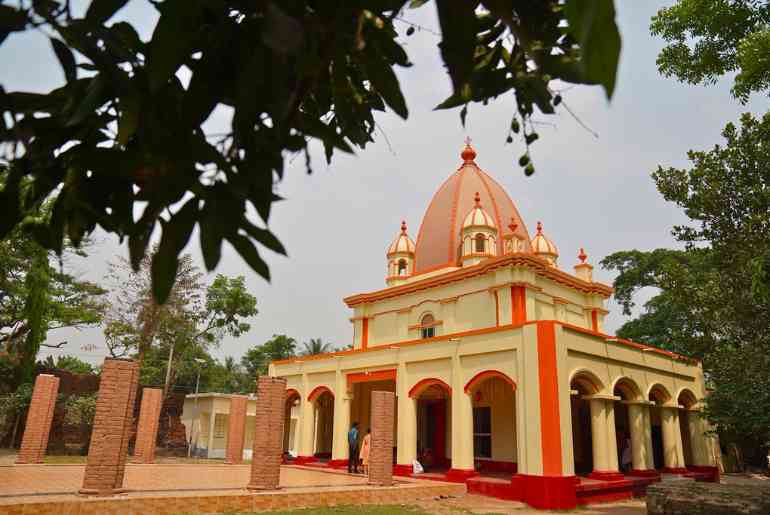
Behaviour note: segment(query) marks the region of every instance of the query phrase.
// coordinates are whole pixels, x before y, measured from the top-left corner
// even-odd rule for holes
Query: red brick
[[[392,476],[393,462],[393,444],[394,438],[393,431],[395,411],[395,396],[393,392],[379,391],[372,391],[371,396],[371,444],[369,462],[369,482],[376,485],[389,486],[393,484]]]
[[[137,427],[136,442],[134,452],[134,462],[149,464],[154,462],[159,422],[161,409],[163,398],[163,393],[162,389],[150,388],[143,388],[142,395],[139,419]]]
[[[225,464],[238,464],[242,463],[243,449],[244,445],[247,404],[248,398],[244,396],[233,396],[230,400],[230,405],[228,421],[228,433]]]
[[[59,378],[48,374],[39,374],[36,379],[27,418],[25,430],[16,463],[22,464],[35,463],[42,463],[47,446],[59,385]]]
[[[286,379],[260,376],[257,384],[256,419],[251,470],[251,481],[246,487],[251,490],[273,490],[279,487],[280,469],[283,447],[284,410],[286,394]]]

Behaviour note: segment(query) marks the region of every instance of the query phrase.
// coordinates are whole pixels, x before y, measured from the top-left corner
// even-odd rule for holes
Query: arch
[[[628,376],[620,376],[613,382],[612,389],[612,394],[615,395],[616,389],[620,391],[623,400],[642,400],[641,390],[636,382]]]
[[[654,383],[648,388],[646,398],[655,402],[655,404],[661,405],[669,402],[672,398],[670,393],[666,387],[660,383]]]
[[[332,390],[325,386],[318,386],[314,388],[308,396],[307,399],[310,402],[315,402],[322,394],[327,393],[334,398],[334,394]]]
[[[423,339],[435,337],[435,318],[433,314],[428,312],[421,316],[420,321],[420,326],[421,336]]]
[[[679,390],[676,398],[677,400],[677,404],[687,409],[693,408],[694,406],[698,404],[698,399],[692,391],[688,387],[684,387]]]
[[[397,269],[397,275],[402,276],[404,276],[408,274],[407,267],[408,265],[406,259],[402,258],[398,260]]]
[[[464,391],[465,393],[469,393],[471,389],[486,380],[494,377],[498,377],[510,385],[516,391],[516,384],[508,375],[496,370],[486,370],[478,373],[465,384]]]
[[[486,253],[486,239],[485,235],[481,233],[477,233],[474,237],[474,253]]]
[[[452,390],[450,386],[446,383],[440,379],[436,378],[427,378],[419,381],[409,390],[408,395],[411,398],[415,398],[420,396],[424,391],[432,386],[437,386],[444,390],[447,394],[451,396]]]
[[[598,375],[586,368],[581,368],[573,371],[570,375],[569,382],[571,390],[573,383],[577,382],[577,386],[580,386],[590,394],[594,394],[598,393],[604,389],[604,384],[598,376]]]
[[[286,391],[286,400],[287,402],[295,397],[302,399],[300,394],[299,391],[293,388],[288,388]]]

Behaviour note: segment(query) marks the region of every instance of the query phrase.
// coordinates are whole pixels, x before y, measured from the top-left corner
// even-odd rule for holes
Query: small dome
[[[541,222],[537,222],[536,230],[537,228],[536,236],[532,239],[531,244],[532,250],[534,254],[548,258],[550,257],[555,261],[559,254],[557,248],[553,242],[543,234]]]
[[[401,232],[389,247],[387,253],[387,257],[396,254],[407,254],[414,255],[415,249],[415,244],[409,237],[407,233],[407,227],[405,221],[402,221],[401,226]]]
[[[475,205],[467,215],[464,220],[462,227],[462,229],[475,228],[485,228],[495,230],[497,230],[494,220],[481,206],[480,196],[477,191],[474,198]]]

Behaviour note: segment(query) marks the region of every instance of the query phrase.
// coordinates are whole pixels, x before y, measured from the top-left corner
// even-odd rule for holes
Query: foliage
[[[65,370],[77,374],[92,374],[96,372],[94,366],[89,363],[85,362],[74,356],[65,355],[56,357],[56,361],[50,354],[44,361],[38,361],[37,365],[44,368]]]
[[[0,440],[4,440],[8,437],[10,446],[14,446],[20,420],[23,416],[30,405],[33,391],[33,387],[32,383],[23,383],[13,392],[0,396]]]
[[[765,0],[746,1],[742,0],[679,0],[672,6],[661,9],[652,19],[651,34],[660,36],[669,44],[660,51],[657,61],[660,73],[691,84],[712,84],[725,75],[730,75],[736,72],[732,92],[734,96],[745,103],[752,92],[770,91],[770,4]]]
[[[251,377],[255,378],[260,375],[263,375],[267,373],[268,366],[271,361],[285,359],[295,356],[296,352],[296,339],[283,335],[274,335],[271,339],[258,346],[248,349],[242,358],[241,363]]]
[[[303,342],[303,346],[302,355],[310,355],[323,354],[334,350],[331,343],[324,343],[321,338],[312,338],[307,342]]]
[[[215,362],[211,380],[206,387],[206,391],[210,391],[226,393],[254,393],[256,386],[255,387],[256,376],[251,375],[231,356],[227,356],[223,363]]]
[[[633,296],[640,288],[655,287],[659,292],[645,305],[643,314],[622,326],[619,335],[659,344],[679,352],[701,358],[706,376],[714,391],[706,397],[707,415],[720,433],[723,443],[736,442],[748,450],[757,450],[770,441],[770,318],[768,250],[770,246],[770,116],[769,112],[759,120],[748,114],[742,115],[740,128],[728,123],[723,132],[726,143],[709,151],[691,151],[688,155],[692,165],[689,169],[660,168],[652,175],[663,197],[683,208],[692,223],[674,228],[675,237],[686,245],[684,250],[659,249],[651,252],[632,251],[615,253],[602,261],[603,267],[620,272],[615,282],[616,297],[628,315],[633,305]]]
[[[402,38],[413,32],[396,30],[407,6],[420,7],[424,0],[360,0],[345,3],[310,0],[247,2],[240,0],[159,0],[151,2],[160,15],[149,41],[143,41],[130,23],[110,21],[128,1],[92,1],[82,19],[73,15],[68,0],[20,0],[17,7],[0,5],[0,43],[11,32],[36,30],[48,35],[66,82],[50,93],[8,92],[0,95],[0,142],[5,144],[11,169],[9,179],[0,193],[0,239],[22,224],[46,247],[60,252],[65,234],[76,244],[98,227],[127,240],[132,267],[139,270],[154,228],[163,228],[159,251],[153,254],[152,275],[155,298],[162,304],[168,299],[179,264],[178,257],[197,225],[206,269],[213,270],[220,260],[222,241],[228,241],[256,273],[269,280],[269,270],[254,243],[283,254],[286,250],[272,233],[246,216],[250,205],[266,225],[275,200],[274,184],[282,178],[287,154],[304,153],[311,172],[308,144],[321,141],[330,161],[334,151],[350,152],[374,140],[375,112],[389,109],[405,119],[409,112],[394,69],[411,66]],[[458,108],[464,124],[468,105],[512,93],[517,103],[508,137],[519,134],[527,149],[526,174],[534,172],[527,148],[539,137],[530,122],[535,110],[551,115],[562,98],[550,88],[552,81],[602,85],[608,97],[613,93],[621,43],[612,0],[545,0],[537,2],[435,0],[442,36],[438,46],[454,91],[438,108]],[[216,109],[230,116],[229,131],[222,135],[208,134],[202,127]],[[24,220],[40,200],[54,197],[51,217]],[[183,69],[190,79],[183,82],[178,75]]]
[[[65,402],[65,422],[71,425],[92,426],[96,409],[97,393],[85,395],[73,395],[68,397]]]

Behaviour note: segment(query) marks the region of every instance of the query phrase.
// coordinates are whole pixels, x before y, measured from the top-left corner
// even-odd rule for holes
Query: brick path
[[[159,464],[151,465],[129,464],[126,468],[125,487],[132,490],[149,491],[172,490],[239,489],[245,488],[249,481],[250,465],[170,465]],[[81,465],[19,465],[17,466],[0,466],[0,497],[15,495],[66,493],[76,492],[81,486],[85,467]],[[324,471],[319,471],[281,466],[280,486],[288,487],[361,485],[367,482],[365,477]]]

